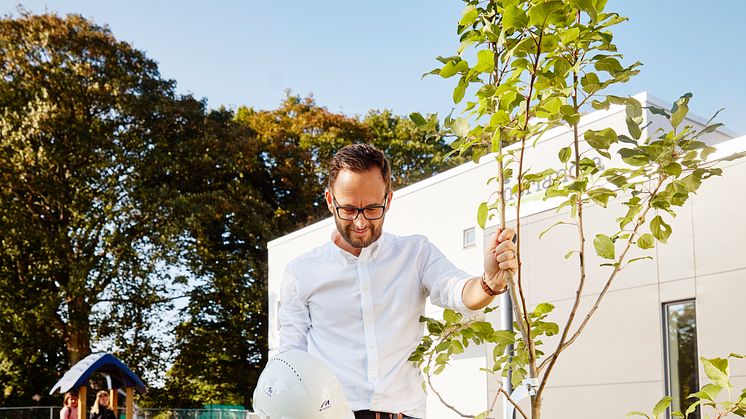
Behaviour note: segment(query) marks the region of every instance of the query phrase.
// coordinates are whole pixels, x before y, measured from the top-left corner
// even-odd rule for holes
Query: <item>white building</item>
[[[675,366],[678,356],[677,338],[685,326],[696,326],[696,354],[707,357],[726,356],[731,352],[746,353],[746,334],[739,332],[740,319],[746,318],[746,244],[746,222],[742,221],[746,199],[746,159],[722,163],[723,176],[706,180],[698,193],[688,201],[671,224],[674,230],[668,245],[658,245],[647,253],[655,258],[634,263],[620,273],[591,322],[573,346],[561,355],[544,395],[544,418],[621,418],[634,409],[648,411],[665,394],[678,395],[676,383],[685,380]],[[425,234],[458,266],[477,275],[482,273],[483,231],[476,225],[477,204],[486,200],[495,187],[485,182],[497,172],[494,158],[483,158],[479,164],[466,164],[395,192],[384,230],[398,235]],[[577,232],[573,226],[559,226],[539,240],[539,233],[568,216],[566,211],[556,213],[556,203],[541,201],[538,184],[524,199],[521,226],[524,293],[532,306],[545,301],[557,306],[548,319],[564,326],[579,280],[576,258],[564,259],[564,253],[577,247]],[[465,413],[476,414],[488,408],[494,398],[498,383],[478,369],[491,366],[492,347],[470,347],[433,381],[445,399]],[[280,284],[286,264],[296,256],[327,241],[335,227],[331,217],[269,243],[269,353],[278,350],[277,318]],[[616,217],[623,215],[620,196],[610,202],[608,210],[589,205],[584,215],[587,233],[588,277],[577,325],[605,283],[609,273],[594,252],[592,242],[596,233],[613,234]],[[562,127],[545,133],[531,157],[538,168],[557,166],[556,150],[570,143],[570,133]],[[616,106],[596,112],[583,116],[581,130],[612,127],[619,133],[626,132],[624,107]],[[705,142],[718,145],[720,156],[746,150],[746,136],[739,138],[723,129],[709,135]],[[438,419],[459,417],[428,395],[428,417]],[[731,375],[737,390],[746,387],[746,361],[731,364]],[[668,104],[642,93],[635,97],[642,103],[668,108]],[[663,123],[644,110],[646,120],[652,122],[643,133],[643,139]],[[497,328],[500,324],[500,308],[487,316]],[[557,341],[545,338],[544,352],[551,353]],[[692,116],[685,122],[701,128],[703,121]],[[427,315],[438,318],[440,309],[429,305]],[[706,383],[706,377],[699,365],[699,382]],[[644,255],[638,248],[631,257]],[[499,408],[492,417],[502,418]]]

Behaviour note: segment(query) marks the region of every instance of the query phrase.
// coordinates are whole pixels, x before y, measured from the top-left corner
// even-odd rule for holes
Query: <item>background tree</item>
[[[392,115],[389,111],[370,112],[363,120],[331,112],[315,103],[312,98],[288,95],[278,109],[267,111],[239,108],[234,117],[229,111],[213,112],[209,119],[219,117],[221,123],[215,123],[211,141],[202,145],[204,151],[191,156],[181,153],[176,166],[198,168],[189,172],[195,178],[178,182],[198,187],[180,192],[193,214],[187,227],[191,249],[187,257],[197,284],[191,292],[186,315],[176,330],[177,355],[163,391],[154,393],[150,404],[197,407],[204,404],[231,403],[249,407],[254,385],[265,362],[267,349],[267,250],[266,245],[269,240],[329,216],[322,194],[326,186],[325,169],[327,162],[338,149],[353,142],[370,142],[386,150],[391,158],[396,185],[400,187],[427,177],[444,168],[443,157],[450,148],[442,142],[424,143],[424,136],[409,119]],[[194,389],[187,394],[178,395],[183,388]],[[198,155],[201,163],[188,161]]]
[[[0,21],[0,284],[0,372],[2,404],[23,404],[52,402],[46,392],[66,369],[92,351],[114,352],[150,384],[162,380],[167,365],[171,365],[163,388],[152,391],[140,402],[153,406],[198,406],[209,403],[249,404],[252,390],[267,354],[267,241],[329,216],[323,197],[326,163],[339,148],[354,142],[370,142],[384,150],[391,158],[395,189],[420,180],[463,161],[443,159],[451,148],[441,140],[427,141],[411,121],[387,111],[373,111],[361,118],[327,111],[312,99],[289,94],[277,110],[260,111],[249,108],[206,110],[205,102],[174,94],[174,82],[162,79],[154,62],[126,43],[117,41],[109,30],[79,16],[31,15],[22,11],[17,18],[7,16]]]
[[[154,318],[152,303],[165,289],[158,284],[156,263],[166,252],[154,251],[162,246],[159,233],[168,218],[163,206],[145,203],[156,196],[148,194],[138,171],[161,139],[170,136],[163,129],[182,123],[172,112],[180,106],[171,81],[162,80],[154,62],[128,44],[115,40],[110,31],[74,14],[63,18],[52,14],[33,16],[21,11],[19,18],[4,17],[0,22],[0,214],[1,248],[0,288],[4,327],[0,328],[0,359],[13,366],[3,370],[24,371],[20,382],[32,383],[39,376],[52,384],[61,372],[90,352],[92,335],[100,339],[126,333],[122,328],[103,326],[114,321],[108,314],[120,310],[140,312],[139,319]],[[21,354],[40,347],[38,370],[29,370]],[[0,396],[9,399],[29,396],[22,387],[8,385]],[[148,359],[159,359],[153,348],[144,348],[136,356],[135,370]],[[130,332],[146,326],[138,322],[126,326]]]

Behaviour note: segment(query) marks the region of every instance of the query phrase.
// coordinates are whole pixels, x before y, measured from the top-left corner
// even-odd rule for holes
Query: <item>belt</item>
[[[405,415],[401,413],[395,413],[381,412],[366,410],[359,411],[354,411],[355,419],[417,419]]]

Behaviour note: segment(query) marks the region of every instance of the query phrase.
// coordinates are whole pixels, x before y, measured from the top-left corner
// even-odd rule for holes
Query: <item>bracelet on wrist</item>
[[[503,293],[507,290],[508,286],[507,283],[504,288],[498,291],[493,290],[486,282],[485,275],[483,274],[480,278],[480,283],[482,288],[485,293],[491,296],[495,296],[499,295]]]

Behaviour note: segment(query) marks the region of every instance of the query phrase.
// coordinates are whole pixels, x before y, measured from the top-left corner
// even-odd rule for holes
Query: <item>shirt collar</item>
[[[332,242],[329,243],[332,249],[332,255],[340,261],[344,263],[353,263],[359,260],[370,261],[374,261],[381,251],[387,240],[386,238],[387,234],[383,232],[380,237],[372,244],[362,249],[360,255],[356,256],[342,249]]]

